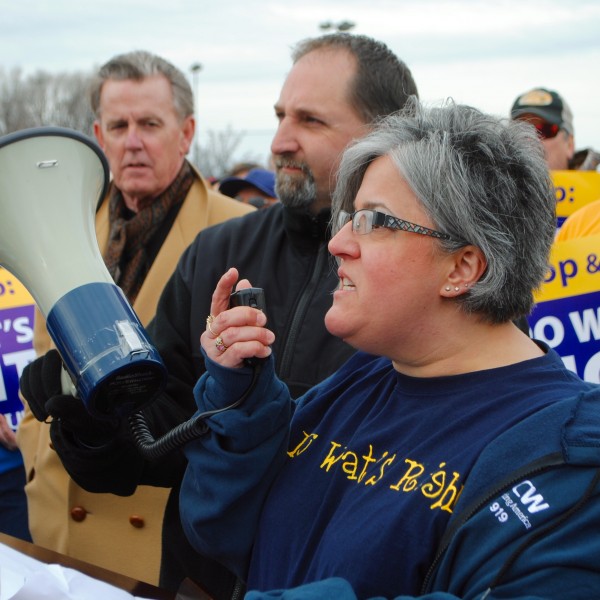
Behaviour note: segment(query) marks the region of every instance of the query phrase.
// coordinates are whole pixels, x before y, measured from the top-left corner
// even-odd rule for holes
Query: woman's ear
[[[458,250],[450,256],[451,260],[448,275],[442,286],[441,294],[446,297],[455,297],[464,293],[480,279],[487,267],[487,261],[481,249],[473,245],[468,245]]]

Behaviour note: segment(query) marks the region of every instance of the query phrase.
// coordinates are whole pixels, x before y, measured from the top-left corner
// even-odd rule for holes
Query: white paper
[[[121,589],[98,580],[73,569],[54,564],[49,565],[28,556],[0,543],[0,600],[133,600],[144,600]]]

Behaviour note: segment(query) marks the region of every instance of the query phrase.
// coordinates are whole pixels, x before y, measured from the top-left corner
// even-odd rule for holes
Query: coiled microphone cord
[[[261,361],[256,361],[253,365],[253,376],[249,385],[240,398],[233,403],[225,407],[201,413],[182,423],[156,440],[150,430],[142,411],[129,415],[129,424],[137,449],[145,459],[153,461],[165,456],[174,450],[182,447],[190,441],[197,439],[208,432],[209,428],[205,421],[210,417],[223,412],[234,409],[241,405],[252,392],[258,380],[262,365]]]

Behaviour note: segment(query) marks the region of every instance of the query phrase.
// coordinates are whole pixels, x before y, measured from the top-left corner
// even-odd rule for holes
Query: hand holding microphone
[[[207,327],[200,340],[205,353],[214,361],[228,368],[240,368],[247,364],[252,364],[252,359],[266,359],[271,353],[271,345],[275,338],[273,332],[266,328],[267,317],[264,311],[264,298],[260,289],[251,287],[247,280],[241,280],[237,285],[237,291],[231,295],[231,290],[238,280],[238,270],[232,268],[221,277],[213,294],[210,314],[207,318]]]

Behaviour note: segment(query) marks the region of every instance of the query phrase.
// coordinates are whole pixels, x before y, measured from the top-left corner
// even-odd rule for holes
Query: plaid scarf
[[[131,212],[125,205],[121,191],[112,185],[109,201],[109,220],[110,226],[109,239],[104,259],[109,272],[130,302],[134,302],[155,257],[148,257],[148,247],[153,237],[160,229],[165,218],[173,207],[182,203],[193,183],[193,172],[188,162],[184,161],[181,170],[172,184],[149,204],[136,213]]]

